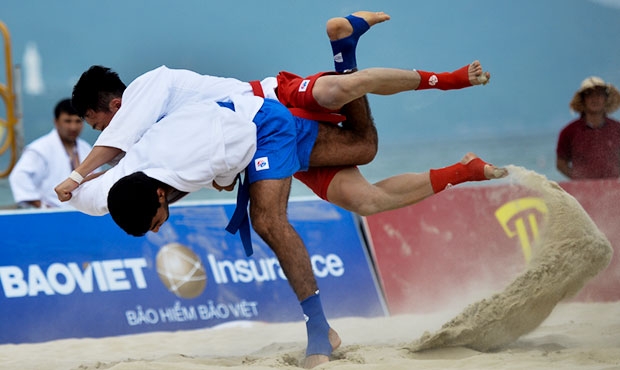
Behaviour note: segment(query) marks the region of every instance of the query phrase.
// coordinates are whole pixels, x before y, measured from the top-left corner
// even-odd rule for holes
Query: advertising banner
[[[499,291],[523,270],[531,257],[533,245],[543,225],[547,209],[544,201],[531,191],[515,185],[452,188],[409,207],[364,218],[369,242],[390,313],[422,313],[449,308],[453,304],[461,306]],[[576,198],[611,243],[615,252],[609,267],[587,283],[574,299],[582,301],[611,301],[620,299],[620,206],[620,182],[613,180],[562,182],[564,189]]]
[[[3,233],[0,250],[0,315],[4,318],[0,325],[0,343],[38,342],[67,337],[101,337],[145,332],[191,329],[212,326],[233,320],[252,320],[272,322],[300,321],[300,331],[304,329],[301,309],[275,257],[266,244],[253,232],[254,256],[246,257],[239,237],[223,230],[234,210],[234,204],[189,204],[170,208],[170,218],[158,231],[139,238],[126,235],[108,216],[92,217],[74,211],[3,213],[0,217]],[[357,216],[319,200],[290,203],[288,217],[307,245],[328,317],[355,316],[385,316],[386,311],[362,237]]]

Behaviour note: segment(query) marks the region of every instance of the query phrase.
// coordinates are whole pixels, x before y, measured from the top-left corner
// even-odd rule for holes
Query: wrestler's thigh
[[[316,140],[311,153],[309,162],[311,167],[326,166],[338,166],[367,164],[369,158],[373,158],[369,154],[373,154],[373,147],[364,142],[360,137],[350,130],[345,130],[334,125],[321,123],[319,126]]]
[[[283,179],[260,180],[255,182],[250,185],[250,216],[253,223],[261,220],[265,222],[287,220],[287,216],[286,212],[288,200],[290,194],[291,182],[292,177],[288,177]]]

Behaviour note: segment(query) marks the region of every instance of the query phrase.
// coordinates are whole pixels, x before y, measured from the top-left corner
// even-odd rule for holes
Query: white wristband
[[[77,183],[78,185],[82,183],[84,179],[78,172],[74,170],[70,173],[69,178]]]

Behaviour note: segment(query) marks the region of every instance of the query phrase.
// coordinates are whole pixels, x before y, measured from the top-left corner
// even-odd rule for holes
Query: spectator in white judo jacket
[[[57,104],[54,110],[54,128],[47,134],[37,139],[26,146],[20,158],[9,176],[9,181],[15,202],[19,208],[53,208],[58,207],[71,208],[70,204],[61,202],[54,190],[55,186],[69,175],[91,151],[91,145],[79,137],[83,127],[83,121],[72,106],[70,99],[64,99]]]

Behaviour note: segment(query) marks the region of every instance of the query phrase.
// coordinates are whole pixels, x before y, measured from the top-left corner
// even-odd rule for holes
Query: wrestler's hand
[[[71,199],[72,195],[72,191],[76,189],[79,185],[78,183],[71,179],[68,178],[54,188],[59,200],[62,202],[65,202]]]
[[[223,191],[222,190],[230,192],[234,190],[237,180],[238,176],[233,182],[233,183],[227,186],[220,186],[219,183],[218,185],[214,179],[212,183],[214,188],[215,189],[219,191]]]

